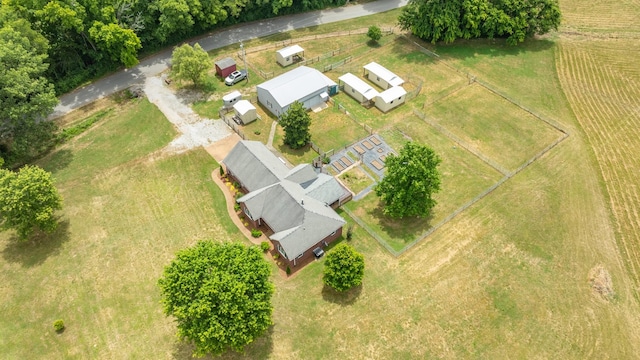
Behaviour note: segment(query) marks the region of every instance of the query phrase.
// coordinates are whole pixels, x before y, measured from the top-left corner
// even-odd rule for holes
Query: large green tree
[[[55,123],[43,120],[51,113],[57,101],[53,87],[43,75],[48,66],[46,62],[48,45],[46,39],[32,29],[26,20],[0,14],[0,73],[0,155],[5,158],[10,166],[23,163],[40,154],[51,145],[56,129]]]
[[[425,40],[433,42],[442,41],[450,43],[459,38],[466,39],[484,37],[492,38],[497,37],[505,37],[508,43],[514,45],[534,35],[541,35],[558,28],[561,18],[559,5],[557,0],[410,0],[408,6],[404,8],[399,18],[399,23],[402,28]]]
[[[0,168],[0,223],[3,230],[14,229],[21,240],[25,240],[37,229],[47,232],[55,231],[58,223],[54,212],[62,208],[62,199],[55,186],[50,173],[36,166],[26,166],[15,172]]]
[[[172,55],[171,68],[171,73],[174,78],[178,80],[188,80],[193,82],[197,87],[201,84],[205,77],[208,71],[212,67],[212,63],[206,51],[204,51],[200,45],[196,43],[193,47],[188,44],[185,44],[175,49]]]
[[[341,243],[328,252],[324,266],[323,275],[323,280],[324,284],[331,287],[340,292],[348,290],[353,287],[361,285],[364,275],[365,264],[363,255],[358,252],[351,246]]]
[[[278,123],[283,127],[285,134],[283,142],[293,149],[297,149],[303,147],[308,144],[311,139],[310,129],[311,122],[311,118],[301,103],[297,101],[290,105],[286,112],[280,116]]]
[[[237,243],[217,244],[210,241],[201,241],[193,247],[179,251],[175,260],[164,269],[163,277],[159,280],[165,312],[176,318],[179,337],[195,343],[195,355],[220,354],[230,349],[240,351],[272,325],[272,310],[271,297],[275,289],[270,280],[270,268],[258,246],[248,247]]]
[[[438,166],[441,162],[440,157],[429,147],[413,142],[407,142],[400,151],[399,155],[390,155],[386,158],[385,163],[387,169],[384,177],[375,189],[376,193],[381,199],[384,205],[383,212],[391,217],[400,218],[411,216],[425,217],[429,215],[436,202],[433,198],[433,194],[440,190],[441,181]]]

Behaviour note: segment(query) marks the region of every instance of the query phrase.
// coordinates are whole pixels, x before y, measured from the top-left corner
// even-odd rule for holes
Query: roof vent
[[[301,201],[301,205],[304,205],[304,201],[303,198]]]

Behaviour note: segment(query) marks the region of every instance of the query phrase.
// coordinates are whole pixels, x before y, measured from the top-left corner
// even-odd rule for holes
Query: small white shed
[[[251,123],[257,119],[257,112],[256,107],[253,106],[250,101],[246,100],[239,100],[233,107],[233,108],[237,118],[245,125]]]
[[[230,108],[235,104],[242,99],[242,94],[238,91],[234,91],[230,93],[223,96],[223,105],[226,109]]]
[[[385,113],[394,108],[400,105],[405,102],[406,96],[406,90],[400,86],[396,86],[388,89],[384,91],[377,96],[375,100],[375,106],[380,110]]]
[[[392,87],[401,86],[405,81],[389,70],[375,62],[372,62],[364,66],[364,76],[374,83],[379,86],[383,89],[388,89]]]
[[[276,51],[276,60],[281,66],[285,67],[294,63],[294,62],[302,60],[304,57],[304,49],[298,45],[293,45]]]
[[[344,88],[343,91],[360,102],[360,103],[364,103],[370,101],[380,94],[377,90],[376,90],[369,84],[358,77],[350,73],[347,73],[339,77],[339,81],[343,84]]]

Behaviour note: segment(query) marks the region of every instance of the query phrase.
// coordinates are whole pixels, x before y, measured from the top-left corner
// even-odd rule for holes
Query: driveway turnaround
[[[190,44],[199,43],[204,49],[208,51],[236,43],[281,32],[340,21],[364,16],[395,9],[406,5],[409,0],[379,0],[359,5],[348,5],[338,8],[279,17],[243,24],[220,30],[198,39],[189,41]],[[58,117],[103,97],[107,96],[136,84],[143,84],[147,77],[156,76],[168,68],[172,50],[169,48],[140,61],[138,65],[132,68],[119,71],[60,97],[60,102],[55,108],[51,118]]]

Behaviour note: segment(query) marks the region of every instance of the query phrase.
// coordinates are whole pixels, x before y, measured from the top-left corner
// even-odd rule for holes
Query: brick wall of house
[[[283,262],[287,265],[292,269],[295,267],[302,267],[316,259],[313,253],[313,249],[318,247],[325,248],[325,241],[327,245],[332,243],[342,235],[342,227],[337,230],[335,234],[327,237],[315,244],[305,251],[301,257],[293,260],[287,260],[284,256],[280,256],[279,260]],[[276,250],[276,252],[278,248],[279,242],[275,240],[271,240]]]

